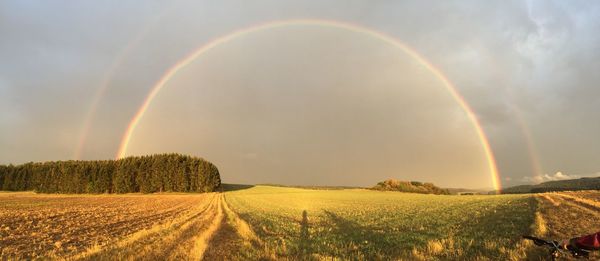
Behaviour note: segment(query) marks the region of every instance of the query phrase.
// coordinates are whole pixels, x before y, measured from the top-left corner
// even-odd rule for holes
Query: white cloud
[[[576,179],[584,177],[600,177],[600,172],[592,173],[594,174],[578,175],[571,175],[565,174],[560,171],[559,171],[552,175],[546,174],[535,176],[529,176],[523,177],[522,181],[524,182],[539,183],[550,181],[565,180],[572,179]]]

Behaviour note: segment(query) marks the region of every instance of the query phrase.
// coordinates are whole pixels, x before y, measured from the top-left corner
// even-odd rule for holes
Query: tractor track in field
[[[130,251],[122,250],[127,246],[133,246],[136,250],[144,249],[138,246],[155,242],[159,235],[168,235],[185,224],[206,215],[204,212],[210,212],[210,204],[217,194],[181,195],[81,195],[67,196],[26,193],[0,195],[0,259],[31,259],[40,258],[77,260],[78,259],[110,259],[110,253],[117,253],[113,256],[134,256]]]
[[[142,230],[131,236],[108,246],[103,246],[98,249],[93,249],[87,252],[72,258],[72,259],[95,260],[111,260],[115,257],[122,259],[149,260],[197,260],[201,258],[204,250],[202,245],[206,245],[206,241],[210,238],[216,229],[214,227],[219,224],[213,220],[219,220],[222,212],[221,206],[222,195],[216,193],[207,203],[190,210],[181,216],[169,223],[159,225],[147,230]]]
[[[565,199],[563,206],[565,206],[577,209],[583,211],[581,212],[585,212],[590,215],[599,217],[600,219],[600,212],[591,208],[588,208],[586,205],[577,203],[576,201],[572,201],[568,199]]]
[[[110,260],[116,257],[129,260],[243,260],[243,251],[252,251],[251,247],[260,247],[261,243],[247,223],[231,210],[227,204],[224,193],[216,193],[204,206],[199,206],[184,213],[178,218],[169,223],[138,232],[134,235],[113,244],[92,249],[85,253],[69,258],[77,260]]]
[[[246,222],[239,217],[236,213],[229,208],[224,196],[223,196],[220,203],[223,211],[223,217],[218,221],[219,225],[210,241],[203,256],[203,259],[208,260],[244,260],[250,257],[245,255],[258,249],[262,249],[263,245],[261,241]],[[268,256],[262,256],[266,259],[273,259]]]
[[[539,212],[544,224],[544,230],[547,231],[547,237],[559,240],[566,239],[591,233],[600,230],[600,225],[597,221],[600,217],[600,208],[592,203],[596,202],[565,193],[546,193],[538,196],[539,201],[540,199]]]
[[[600,203],[595,201],[579,197],[564,193],[557,193],[558,196],[564,199],[564,202],[568,202],[567,203],[589,212],[595,215],[600,215]]]
[[[52,195],[29,193],[0,193],[0,260],[25,259],[98,260],[206,260],[240,259],[246,253],[254,251],[251,247],[260,246],[259,241],[250,228],[227,204],[224,193],[147,195]]]

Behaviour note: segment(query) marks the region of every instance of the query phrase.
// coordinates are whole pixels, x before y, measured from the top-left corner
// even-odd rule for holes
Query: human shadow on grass
[[[308,212],[305,210],[303,210],[302,215],[302,220],[298,223],[299,227],[299,233],[295,236],[290,238],[290,248],[288,249],[288,253],[292,259],[299,260],[312,260],[313,249],[311,237],[309,229],[310,223],[309,225]]]
[[[312,252],[312,246],[311,242],[309,229],[308,214],[306,210],[305,209],[302,213],[302,220],[300,224],[301,225],[299,246],[301,253],[302,256],[309,256]]]

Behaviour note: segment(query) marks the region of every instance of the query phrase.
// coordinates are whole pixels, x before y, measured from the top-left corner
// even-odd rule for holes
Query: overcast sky
[[[81,159],[113,159],[127,125],[156,81],[176,62],[212,39],[240,29],[275,20],[318,19],[339,21],[371,28],[391,36],[418,51],[445,74],[476,113],[491,144],[504,186],[586,176],[597,176],[600,172],[600,13],[599,1],[270,1],[1,1],[0,11],[0,164],[74,159],[86,120],[91,124],[81,151]],[[203,157],[219,165],[224,182],[368,186],[386,178],[431,181],[442,186],[481,188],[491,187],[487,163],[472,123],[436,76],[404,52],[369,35],[323,26],[298,25],[262,31],[238,38],[218,46],[179,72],[161,91],[134,132],[127,155],[178,152]],[[101,87],[106,87],[94,113],[89,112]]]

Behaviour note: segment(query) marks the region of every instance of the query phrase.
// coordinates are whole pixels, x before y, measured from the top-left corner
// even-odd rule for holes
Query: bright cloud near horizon
[[[548,174],[539,175],[528,177],[530,176],[523,177],[522,182],[537,184],[550,181],[556,181],[573,179],[577,179],[585,177],[600,177],[600,173],[589,174],[581,175],[575,175],[565,174],[559,171],[552,175]]]
[[[124,133],[154,84],[175,64],[196,49],[226,34],[268,22],[296,19],[318,19],[352,24],[384,33],[419,52],[454,84],[479,119],[495,157],[503,186],[597,175],[600,170],[600,117],[600,73],[600,3],[592,1],[340,1],[168,1],[57,1],[2,1],[0,9],[0,164],[55,160],[114,158]],[[225,183],[276,183],[310,185],[372,185],[385,178],[428,181],[447,187],[491,188],[488,164],[472,122],[435,75],[406,53],[371,36],[324,26],[292,26],[243,35],[214,48],[175,74],[151,103],[132,136],[126,155],[179,152],[206,158],[219,166]],[[82,136],[88,122],[90,131]]]

